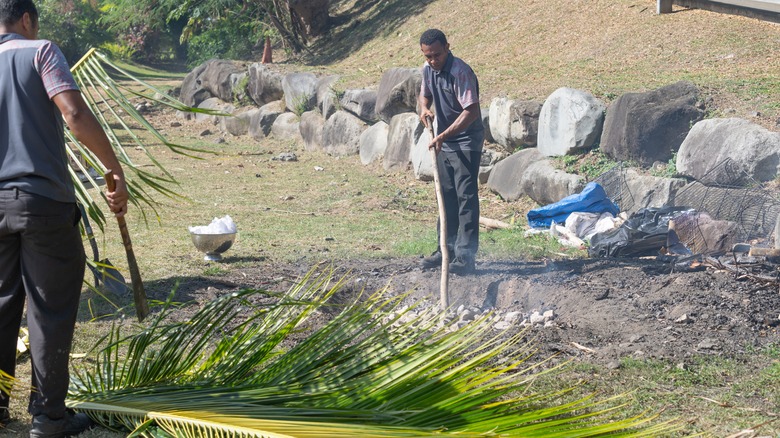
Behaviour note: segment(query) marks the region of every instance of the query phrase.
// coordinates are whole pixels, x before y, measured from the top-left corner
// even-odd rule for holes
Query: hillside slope
[[[680,80],[689,80],[700,86],[712,117],[743,117],[777,131],[780,127],[780,25],[742,17],[676,7],[673,14],[655,15],[655,0],[526,0],[521,2],[480,0],[342,0],[333,2],[331,13],[335,24],[329,34],[315,43],[306,62],[314,68],[342,74],[344,87],[375,86],[386,69],[394,67],[416,67],[422,64],[418,41],[420,33],[430,27],[438,27],[447,33],[454,53],[471,64],[480,78],[483,106],[499,94],[518,99],[543,100],[558,87],[572,87],[588,91],[607,102],[626,92],[652,89]]]

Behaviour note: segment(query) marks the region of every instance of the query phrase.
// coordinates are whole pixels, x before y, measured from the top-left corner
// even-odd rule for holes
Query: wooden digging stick
[[[146,295],[138,266],[133,249],[125,218],[123,217],[117,217],[118,224],[122,239],[125,248],[131,279],[134,299],[136,311],[139,322],[143,320],[149,313],[149,309]],[[112,192],[116,189],[112,171],[108,170],[104,176],[108,190]]]
[[[448,285],[449,259],[449,255],[447,243],[447,226],[446,213],[437,162],[437,153],[436,149],[429,149],[431,154],[435,188],[439,214],[439,229],[440,251],[442,255],[442,261],[440,287],[440,297],[442,312],[442,318],[446,318],[446,312],[449,308]],[[435,138],[432,127],[432,120],[428,117],[426,121],[427,128],[431,136],[431,139]]]

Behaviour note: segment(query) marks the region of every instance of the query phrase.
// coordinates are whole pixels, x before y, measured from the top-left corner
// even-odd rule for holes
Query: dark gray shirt
[[[449,52],[447,60],[443,68],[437,72],[426,63],[423,68],[423,79],[420,92],[424,96],[432,100],[435,108],[437,133],[440,133],[452,125],[465,108],[474,104],[479,105],[479,86],[477,78],[470,66]],[[465,130],[449,138],[443,143],[442,151],[481,151],[484,140],[484,127],[480,116]]]
[[[62,115],[52,99],[56,95],[67,90],[78,90],[64,57],[58,47],[47,40],[28,40],[17,34],[0,34],[0,189],[15,188],[62,202],[75,202],[74,190],[67,164]]]

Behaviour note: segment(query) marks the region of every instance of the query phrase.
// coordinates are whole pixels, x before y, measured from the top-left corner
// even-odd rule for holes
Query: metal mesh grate
[[[698,181],[688,185],[675,196],[674,204],[678,206],[689,206],[699,211],[708,213],[713,219],[733,222],[735,224],[734,237],[736,241],[749,242],[754,241],[773,242],[774,227],[780,211],[780,202],[773,194],[751,178],[730,159],[725,159]],[[711,245],[697,243],[711,249]]]
[[[631,211],[634,205],[634,199],[626,181],[626,169],[621,162],[597,177],[594,181],[603,187],[608,198],[609,198],[618,205],[621,211]]]
[[[670,206],[688,207],[696,211],[684,213],[675,219],[675,229],[682,242],[691,250],[697,253],[713,252],[724,248],[732,243],[743,242],[770,244],[774,242],[774,232],[776,221],[780,212],[780,202],[773,193],[763,187],[729,158],[720,163],[699,180],[689,184],[676,194]],[[626,182],[626,169],[621,165],[617,165],[594,180],[603,186],[608,196],[619,205],[622,211],[628,211],[634,206],[634,199]],[[715,221],[728,221],[732,224],[716,224]],[[715,227],[719,228],[719,232],[712,232]]]

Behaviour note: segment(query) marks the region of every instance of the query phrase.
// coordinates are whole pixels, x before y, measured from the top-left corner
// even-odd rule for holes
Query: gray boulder
[[[427,129],[424,129],[416,142],[411,149],[410,156],[412,168],[416,179],[424,181],[432,181],[434,178],[433,159],[431,151],[428,147],[432,139],[431,135]]]
[[[336,156],[341,156],[358,155],[360,146],[360,136],[367,127],[365,123],[355,116],[345,111],[337,111],[334,115],[327,119],[323,128],[323,148],[329,154]]]
[[[317,151],[322,150],[322,130],[325,126],[325,118],[323,118],[319,111],[307,111],[301,115],[301,122],[299,126],[303,140],[303,147],[308,151]]]
[[[631,200],[630,205],[619,205],[622,211],[626,211],[630,214],[635,212],[643,208],[654,207],[660,207],[674,204],[676,194],[680,190],[687,184],[686,180],[679,178],[664,178],[641,174],[633,169],[629,168],[624,172],[625,191],[627,188]]]
[[[413,146],[423,130],[423,127],[417,115],[413,113],[403,113],[393,117],[389,126],[388,144],[383,161],[383,166],[385,170],[406,170],[410,162],[410,153]]]
[[[232,113],[236,108],[232,105],[223,101],[217,97],[212,97],[201,102],[197,107],[203,109],[222,112],[228,114]],[[197,121],[202,122],[206,122],[214,124],[219,124],[220,120],[226,117],[217,115],[201,113],[195,113],[194,118]]]
[[[763,182],[775,179],[780,169],[780,133],[770,131],[747,120],[736,118],[708,119],[696,123],[680,147],[676,162],[677,172],[698,180],[707,180],[706,184],[747,184],[751,179]],[[720,165],[729,159],[730,165]]]
[[[489,111],[489,117],[490,131],[496,143],[502,146],[510,153],[519,148],[536,146],[537,140],[538,123],[542,104],[532,101],[518,101],[505,98],[495,98],[491,103]]]
[[[325,120],[318,111],[309,111],[302,114],[299,127],[301,136],[303,140],[305,150],[310,151],[320,150],[323,148],[322,141],[322,134],[325,122]]]
[[[522,182],[523,176],[528,167],[535,162],[544,159],[540,152],[535,148],[529,148],[517,152],[498,162],[494,166],[490,174],[486,185],[488,189],[497,194],[505,201],[514,201],[520,198],[524,194],[522,186]]]
[[[342,109],[351,113],[363,120],[370,123],[376,121],[376,115],[375,110],[377,94],[375,90],[361,89],[346,90],[340,101]]]
[[[275,101],[260,107],[258,112],[253,114],[250,118],[249,128],[248,132],[250,136],[256,139],[261,139],[266,137],[270,134],[273,124],[278,116],[284,112],[283,101]]]
[[[628,93],[621,96],[609,107],[605,120],[600,149],[609,156],[620,161],[635,161],[648,168],[656,161],[667,162],[679,148],[693,124],[702,119],[705,112],[696,106],[699,94],[698,90],[694,84],[683,81],[645,93]]]
[[[372,163],[380,159],[384,156],[388,143],[389,124],[380,121],[366,129],[361,135],[359,155],[362,164],[367,165]]]
[[[417,99],[421,85],[422,79],[422,74],[420,68],[390,68],[382,76],[377,92],[376,103],[376,117],[381,120],[389,124],[391,120],[395,115],[407,112],[416,112],[417,104]]]
[[[248,69],[248,74],[249,78],[247,88],[249,96],[256,104],[261,106],[274,101],[281,100],[283,96],[282,80],[283,76],[279,73],[260,63],[252,63]]]
[[[272,125],[271,132],[276,139],[297,139],[301,138],[300,129],[300,120],[298,116],[293,113],[288,112],[284,112],[277,117]]]
[[[498,151],[488,148],[484,148],[482,153],[479,171],[479,184],[487,184],[490,175],[494,166],[508,155],[504,152]]]
[[[560,88],[549,96],[543,105],[539,118],[537,147],[544,156],[561,156],[566,155],[573,151],[580,151],[592,148],[600,137],[603,125],[606,106],[590,93],[569,88]]]
[[[585,187],[585,182],[584,178],[578,175],[569,174],[562,170],[556,169],[549,159],[543,159],[530,164],[523,174],[521,182],[522,192],[541,205],[546,205],[557,202],[567,196],[580,192]]]
[[[220,131],[236,136],[248,135],[251,118],[257,114],[260,110],[257,108],[248,109],[244,108],[235,113],[230,117],[224,117],[220,118]]]
[[[236,104],[249,104],[251,100],[249,97],[248,82],[248,71],[241,71],[230,75],[230,79],[232,92],[232,102]]]
[[[282,86],[284,93],[284,100],[287,110],[296,113],[301,113],[314,109],[316,102],[316,91],[317,79],[315,75],[311,73],[292,73],[284,76],[282,80]]]
[[[334,84],[341,78],[335,75],[330,75],[318,79],[316,87],[317,106],[320,110],[325,119],[326,119],[333,115],[339,108],[339,99],[333,88]]]
[[[203,71],[199,78],[202,87],[210,92],[213,96],[217,97],[226,102],[232,102],[234,97],[233,88],[234,83],[233,78],[235,74],[243,73],[244,70],[231,61],[225,60],[212,60],[207,62],[207,66]]]
[[[186,105],[192,107],[197,107],[200,103],[209,98],[214,96],[211,92],[203,87],[200,78],[212,60],[202,64],[195,68],[189,73],[185,77],[182,83],[179,95],[179,100]]]
[[[490,130],[489,106],[486,108],[481,108],[481,113],[482,121],[484,129],[485,141],[489,143],[494,143],[495,141]]]

